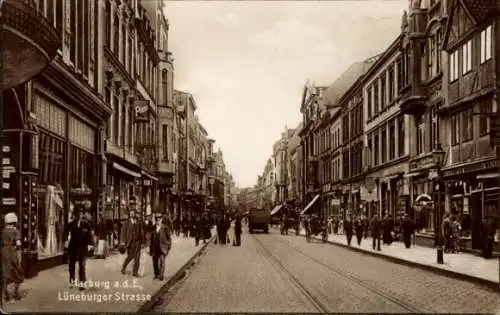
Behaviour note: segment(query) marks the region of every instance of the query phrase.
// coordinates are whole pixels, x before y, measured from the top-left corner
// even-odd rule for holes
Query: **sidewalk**
[[[122,275],[120,271],[125,255],[119,254],[108,256],[105,260],[92,258],[87,260],[87,281],[89,288],[83,292],[68,287],[68,264],[42,271],[34,278],[25,280],[21,287],[21,294],[25,297],[20,301],[6,303],[3,309],[7,312],[19,312],[23,313],[32,312],[100,312],[135,312],[166,284],[167,280],[183,267],[186,263],[202,249],[203,243],[196,247],[194,238],[173,237],[172,248],[166,260],[165,269],[166,277],[165,281],[153,280],[153,274],[152,259],[148,253],[148,249],[144,249],[141,254],[141,262],[139,272],[140,278],[133,278],[131,274],[133,260],[127,268],[127,275]]]
[[[436,249],[432,248],[412,245],[411,249],[406,249],[402,242],[395,242],[390,245],[385,245],[381,244],[381,251],[374,251],[372,248],[372,238],[370,237],[362,240],[361,246],[357,246],[357,241],[354,234],[350,248],[347,244],[346,235],[339,235],[329,234],[328,239],[329,243],[388,259],[401,263],[401,262],[436,272],[462,278],[465,280],[474,281],[494,287],[498,288],[499,284],[499,262],[498,258],[486,259],[466,253],[448,254],[444,253],[444,264],[437,264]],[[303,228],[299,234],[305,235]]]

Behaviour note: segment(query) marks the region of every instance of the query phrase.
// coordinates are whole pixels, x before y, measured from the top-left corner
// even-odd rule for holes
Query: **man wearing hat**
[[[121,245],[126,248],[127,252],[127,256],[123,264],[121,272],[124,274],[129,263],[134,259],[133,272],[133,276],[138,278],[138,274],[140,262],[141,247],[144,242],[145,235],[144,231],[143,226],[139,220],[137,219],[135,211],[131,210],[129,213],[129,220],[122,225],[121,234]]]
[[[86,280],[86,255],[88,250],[92,248],[92,231],[90,223],[85,219],[83,210],[80,206],[76,206],[74,212],[74,218],[68,225],[63,235],[63,239],[66,239],[65,246],[67,248],[69,261],[69,270],[70,286],[73,287],[77,283],[75,280],[75,272],[76,262],[78,261],[79,268],[78,277],[80,290],[84,290],[84,283]]]
[[[160,212],[155,215],[155,227],[151,233],[150,246],[150,254],[153,260],[154,275],[154,279],[158,279],[162,282],[164,278],[165,260],[167,255],[171,247],[171,239],[169,227],[163,223],[163,216]]]

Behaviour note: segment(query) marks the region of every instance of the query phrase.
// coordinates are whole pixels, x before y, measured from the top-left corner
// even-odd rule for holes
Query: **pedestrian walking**
[[[163,223],[163,216],[160,212],[155,215],[155,225],[153,230],[151,233],[150,243],[150,247],[149,252],[151,256],[153,261],[154,277],[153,279],[164,280],[165,266],[165,260],[172,246],[171,233],[170,229],[167,225]]]
[[[446,213],[443,220],[442,224],[442,228],[444,239],[445,245],[444,243],[445,248],[445,252],[449,252],[451,248],[451,225],[450,214],[448,213]]]
[[[368,237],[369,227],[369,219],[368,217],[364,212],[362,216],[363,228],[364,228],[363,230],[364,238],[366,239]]]
[[[2,261],[3,281],[5,296],[5,300],[8,301],[12,299],[20,300],[21,296],[19,292],[19,288],[24,279],[21,263],[21,237],[20,232],[17,228],[18,219],[15,213],[11,212],[6,214],[4,218],[5,226],[2,232]],[[12,292],[9,292],[9,286],[13,287]]]
[[[187,217],[183,218],[182,223],[183,237],[185,238],[189,237],[190,223]]]
[[[385,244],[389,245],[393,243],[392,235],[394,228],[394,222],[392,216],[389,214],[387,214],[384,219],[383,224],[383,237],[382,237],[384,246]]]
[[[403,234],[403,240],[406,248],[410,248],[411,246],[411,237],[413,234],[415,230],[416,225],[414,221],[409,217],[408,213],[405,213],[402,221],[401,222],[401,230]]]
[[[354,227],[357,240],[358,246],[360,246],[362,241],[363,236],[363,232],[364,228],[362,218],[360,217],[358,217],[355,222]]]
[[[336,215],[333,220],[333,232],[336,236],[338,234],[339,230],[339,219]]]
[[[242,230],[241,221],[241,217],[239,216],[237,216],[235,220],[234,231],[235,236],[234,237],[234,246],[241,246],[241,236]]]
[[[179,218],[176,217],[173,222],[173,227],[175,235],[175,236],[179,237],[180,233],[180,222]]]
[[[69,275],[70,287],[78,286],[80,290],[84,290],[84,284],[86,280],[86,258],[87,252],[91,250],[93,246],[91,225],[90,224],[85,217],[83,210],[79,205],[74,210],[74,218],[68,225],[63,234],[63,239],[65,239],[65,246],[67,249],[69,261]],[[78,283],[76,280],[75,276],[76,262],[78,262]]]
[[[225,245],[226,241],[225,232],[224,228],[225,229],[224,225],[225,225],[224,217],[222,216],[221,215],[217,222],[217,240],[219,245]]]
[[[211,237],[211,221],[207,211],[203,213],[201,222],[202,226],[202,231],[203,243],[206,244],[206,241],[210,239]]]
[[[131,210],[129,213],[129,220],[122,225],[121,232],[121,246],[125,248],[127,252],[127,255],[123,263],[121,270],[122,274],[126,274],[126,269],[129,263],[134,259],[133,270],[133,277],[139,277],[138,273],[140,264],[140,260],[141,248],[145,238],[144,231],[143,227],[136,217],[135,211]]]
[[[353,224],[349,215],[344,222],[343,224],[343,228],[347,239],[347,243],[350,247],[353,234]]]
[[[194,223],[194,232],[195,242],[195,246],[198,246],[199,244],[200,239],[204,238],[203,237],[203,223],[199,215],[197,216],[196,217]]]
[[[376,248],[376,250],[381,251],[381,241],[380,237],[381,231],[381,221],[378,215],[374,215],[371,222],[372,247],[374,251]]]
[[[225,243],[229,244],[231,243],[229,235],[229,231],[231,226],[231,222],[229,216],[226,214],[224,217],[224,222],[223,227],[224,231],[223,231],[225,239]]]

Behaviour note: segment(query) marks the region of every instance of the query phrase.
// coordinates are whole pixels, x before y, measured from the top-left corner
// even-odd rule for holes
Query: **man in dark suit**
[[[133,272],[133,277],[139,277],[138,273],[140,262],[141,247],[144,241],[145,234],[144,233],[143,224],[140,223],[136,217],[135,211],[129,211],[129,220],[122,225],[120,238],[121,240],[121,245],[125,247],[127,251],[127,256],[123,264],[121,272],[124,274],[129,263],[134,259]]]
[[[381,238],[380,240],[381,234],[381,221],[378,215],[374,215],[371,224],[371,231],[373,243],[372,244],[373,250],[378,249],[376,250],[381,251]]]
[[[239,216],[237,216],[235,220],[235,228],[234,226],[235,240],[234,245],[237,246],[241,246],[241,236],[242,230],[241,221],[241,217]]]
[[[67,248],[69,261],[69,268],[70,286],[72,287],[78,284],[80,290],[84,290],[85,289],[83,285],[86,280],[86,255],[88,251],[92,246],[92,231],[90,223],[85,219],[83,210],[78,205],[74,211],[74,218],[68,225],[63,235],[63,239],[65,239],[65,247]],[[77,260],[79,267],[78,283],[75,280],[75,269]]]
[[[163,216],[160,214],[156,214],[156,221],[155,227],[151,233],[150,250],[150,254],[153,260],[154,275],[154,279],[158,279],[162,282],[164,278],[165,260],[167,255],[170,249],[172,244],[169,227],[162,222]]]

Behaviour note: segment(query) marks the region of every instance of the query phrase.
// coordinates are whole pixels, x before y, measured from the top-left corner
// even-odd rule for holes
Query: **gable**
[[[463,4],[462,0],[453,0],[451,7],[450,18],[448,19],[443,44],[444,49],[447,50],[454,44],[462,39],[469,31],[475,27],[476,23],[470,12]]]

